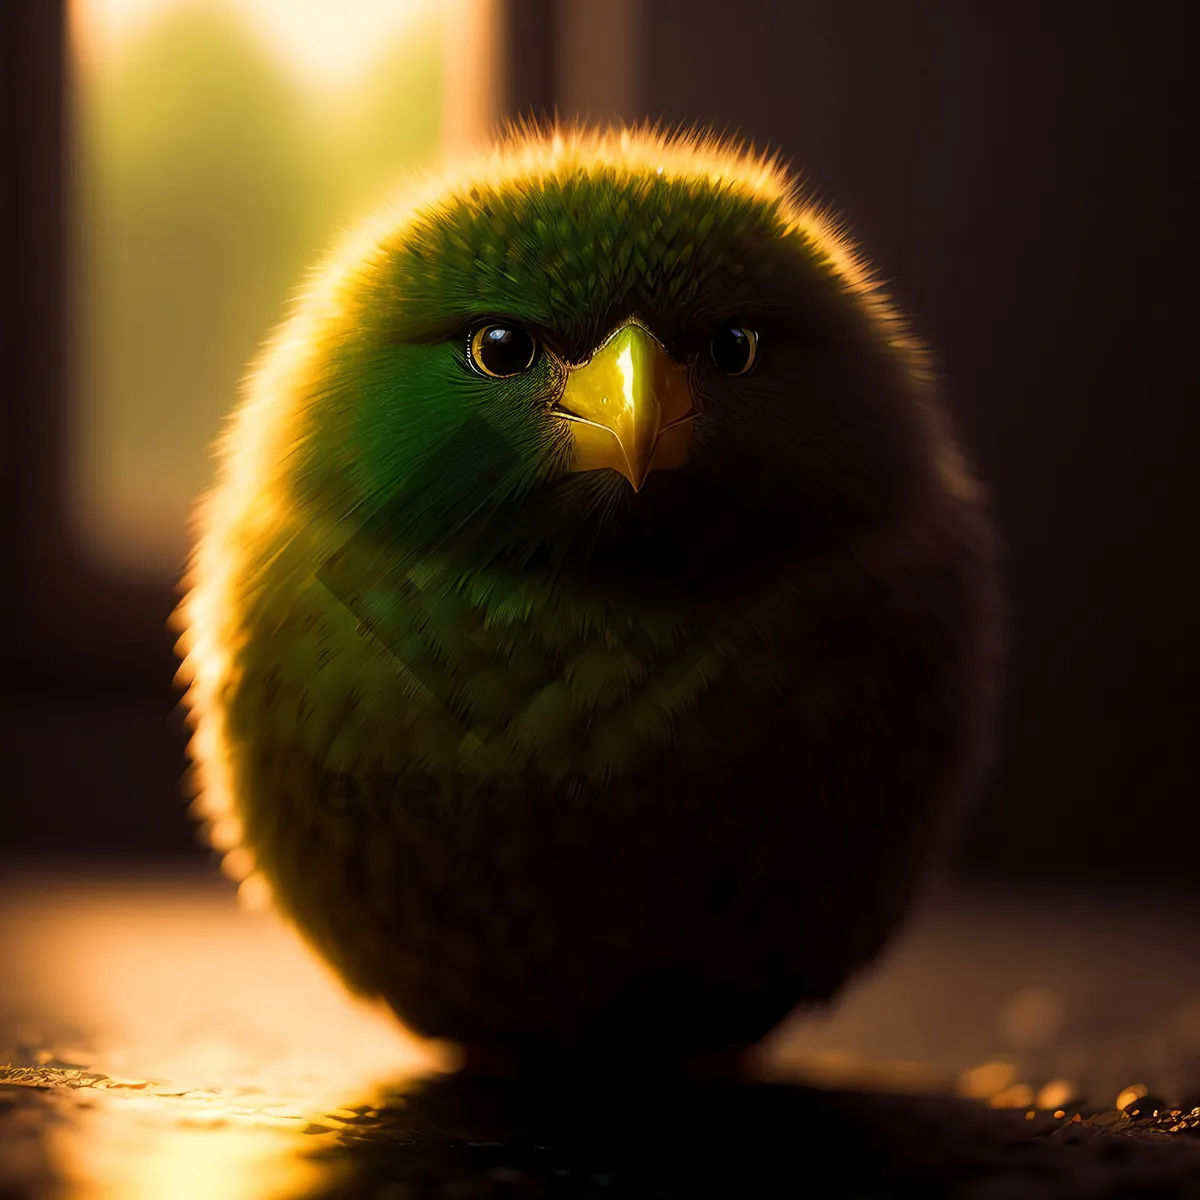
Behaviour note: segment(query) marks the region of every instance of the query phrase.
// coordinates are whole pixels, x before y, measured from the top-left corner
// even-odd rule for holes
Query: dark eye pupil
[[[481,367],[496,375],[508,375],[522,372],[531,365],[535,352],[535,345],[531,336],[523,330],[503,327],[488,327],[478,339],[478,355]]]
[[[732,374],[737,374],[746,370],[750,364],[754,353],[754,340],[746,330],[737,326],[730,326],[719,329],[713,338],[711,350],[714,363],[721,371]]]

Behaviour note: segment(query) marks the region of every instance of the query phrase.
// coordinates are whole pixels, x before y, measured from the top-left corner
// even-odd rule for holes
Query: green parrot
[[[986,764],[999,658],[996,541],[980,488],[951,433],[928,358],[841,227],[809,199],[778,159],[704,133],[519,126],[455,173],[422,182],[338,243],[261,356],[221,442],[219,480],[197,507],[197,541],[177,616],[199,819],[249,897],[269,898],[357,994],[381,999],[415,1032],[522,1064],[590,1054],[597,1061],[669,1061],[748,1048],[798,1005],[824,1002],[879,952],[902,918]]]

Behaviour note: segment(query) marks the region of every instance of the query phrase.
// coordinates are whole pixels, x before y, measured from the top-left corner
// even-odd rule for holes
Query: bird
[[[880,955],[944,857],[989,768],[1003,648],[999,540],[985,488],[956,433],[932,353],[897,307],[848,229],[779,154],[700,127],[562,125],[514,123],[469,157],[419,178],[335,241],[255,360],[216,447],[216,481],[195,505],[193,546],[175,615],[196,821],[247,899],[275,907],[357,995],[383,1002],[412,1033],[464,1048],[469,1061],[647,1063],[744,1054],[795,1010],[825,1006]]]

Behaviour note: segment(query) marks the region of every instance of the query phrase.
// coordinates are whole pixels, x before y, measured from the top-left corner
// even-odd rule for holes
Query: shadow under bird
[[[984,767],[996,688],[997,553],[979,487],[953,437],[929,362],[843,230],[809,200],[777,160],[703,134],[519,128],[457,173],[422,185],[342,240],[262,354],[222,441],[219,481],[197,508],[197,544],[179,613],[199,819],[249,894],[270,897],[358,994],[384,999],[413,1031],[523,1064],[561,1055],[667,1061],[750,1046],[797,1005],[825,1000],[878,953],[899,923]]]

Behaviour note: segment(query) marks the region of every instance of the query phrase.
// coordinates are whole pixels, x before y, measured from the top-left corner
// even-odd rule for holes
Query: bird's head
[[[484,556],[543,566],[565,585],[692,589],[713,584],[713,563],[732,574],[773,557],[840,545],[856,531],[893,520],[940,483],[947,466],[922,356],[840,229],[809,203],[776,161],[701,135],[668,136],[652,130],[603,133],[523,130],[429,194],[388,213],[340,251],[304,302],[288,336],[308,363],[294,414],[299,435],[291,472],[294,498],[343,515],[367,513],[374,535],[454,552],[469,543],[472,566]]]

